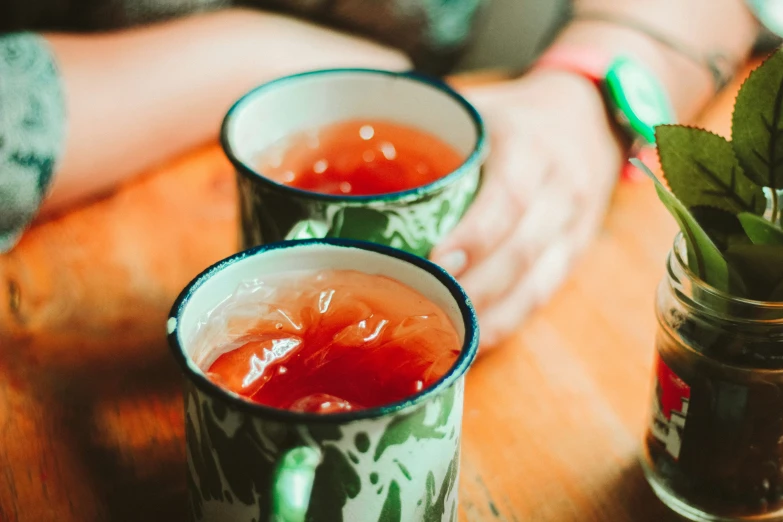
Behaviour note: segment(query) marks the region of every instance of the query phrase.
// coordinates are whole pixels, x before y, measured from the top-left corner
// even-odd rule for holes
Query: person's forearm
[[[232,102],[250,87],[279,76],[309,69],[345,66],[362,66],[395,69],[405,69],[410,64],[402,54],[365,41],[282,16],[253,11],[230,10],[122,32],[94,35],[45,34],[54,52],[64,86],[68,119],[64,153],[57,165],[51,188],[42,208],[44,212],[55,210],[81,197],[104,190],[131,175],[217,136],[221,119]]]
[[[575,18],[561,34],[554,45],[562,44],[595,47],[614,53],[631,53],[644,62],[659,78],[668,92],[680,121],[688,121],[716,91],[712,76],[706,67],[656,41],[640,31],[613,23],[591,20],[579,20],[579,13],[609,13],[637,21],[689,49],[691,53],[701,56],[723,56],[738,66],[747,58],[758,33],[758,26],[750,11],[741,0],[575,0]]]

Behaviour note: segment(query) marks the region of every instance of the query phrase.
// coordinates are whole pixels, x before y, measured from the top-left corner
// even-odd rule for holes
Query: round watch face
[[[612,106],[616,114],[618,123],[624,127],[634,138],[638,138],[649,144],[655,143],[654,127],[657,125],[674,123],[674,112],[663,88],[655,76],[636,61],[626,58],[617,58],[610,66],[605,76],[604,83],[608,103]]]
[[[757,18],[768,30],[778,36],[783,36],[783,0],[746,0],[746,2]]]

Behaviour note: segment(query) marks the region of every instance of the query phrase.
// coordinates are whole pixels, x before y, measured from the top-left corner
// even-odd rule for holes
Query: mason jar
[[[646,477],[659,498],[672,509],[690,520],[703,521],[783,520],[783,303],[754,301],[733,297],[701,281],[688,267],[685,242],[679,235],[667,259],[667,272],[658,288],[656,308],[658,323],[650,416],[643,445],[642,462]]]

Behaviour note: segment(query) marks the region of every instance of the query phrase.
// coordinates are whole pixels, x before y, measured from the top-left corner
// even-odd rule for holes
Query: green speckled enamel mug
[[[488,149],[483,122],[477,111],[462,97],[443,82],[415,74],[362,69],[335,69],[304,73],[276,80],[259,87],[242,97],[229,111],[223,123],[221,138],[223,149],[237,171],[240,208],[240,247],[245,248],[280,240],[331,237],[364,240],[399,248],[424,257],[454,228],[473,200],[480,185],[482,168]],[[442,139],[465,158],[455,171],[427,185],[405,191],[371,196],[332,195],[307,191],[281,184],[266,177],[255,168],[257,158],[274,143],[298,132],[352,119],[384,120],[418,128]]]
[[[478,330],[476,315],[465,293],[448,273],[420,257],[374,243],[336,239],[279,242],[250,249],[213,265],[193,280],[175,300],[168,322],[168,338],[173,353],[185,375],[185,407],[188,483],[191,519],[208,522],[455,522],[456,516],[464,375],[477,354]],[[450,317],[462,341],[461,354],[447,374],[432,386],[395,404],[352,412],[320,415],[282,410],[252,403],[213,384],[195,362],[201,355],[194,340],[200,318],[229,296],[241,282],[284,270],[350,269],[391,277],[413,288],[438,305]]]

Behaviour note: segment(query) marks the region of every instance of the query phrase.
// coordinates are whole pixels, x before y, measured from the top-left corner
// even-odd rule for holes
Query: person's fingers
[[[506,188],[497,178],[493,179],[491,170],[484,187],[472,206],[454,230],[433,252],[431,257],[434,262],[440,265],[453,275],[458,276],[485,256],[487,252],[496,247],[512,230],[522,211],[517,202],[511,199]]]
[[[515,332],[521,325],[526,316],[535,308],[546,303],[560,287],[566,278],[575,259],[595,236],[604,218],[609,197],[605,197],[600,201],[593,203],[565,236],[550,245],[536,260],[534,265],[524,278],[499,300],[479,312],[480,335],[482,351],[491,348]]]
[[[549,245],[525,277],[517,283],[505,297],[479,313],[480,341],[482,350],[494,347],[517,330],[527,315],[534,309],[548,300],[560,286],[568,273],[574,253],[573,238],[569,235]]]
[[[503,140],[498,140],[498,144],[486,166],[485,183],[475,201],[459,224],[443,242],[433,250],[431,259],[456,276],[466,271],[468,267],[478,263],[497,247],[512,231],[530,200],[536,196],[536,190],[546,177],[548,162],[530,146],[512,147]]]
[[[503,298],[525,275],[534,265],[541,254],[548,245],[566,235],[580,209],[576,208],[569,199],[567,190],[563,190],[562,182],[549,182],[537,193],[536,198],[517,225],[515,229],[497,249],[481,261],[464,272],[460,278],[460,282],[478,309],[482,309]]]

